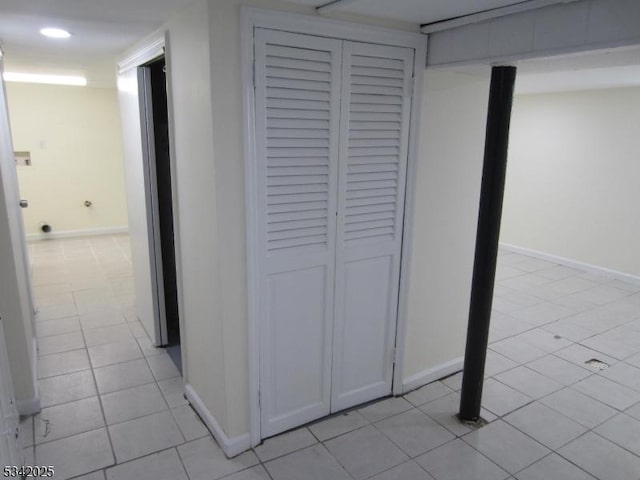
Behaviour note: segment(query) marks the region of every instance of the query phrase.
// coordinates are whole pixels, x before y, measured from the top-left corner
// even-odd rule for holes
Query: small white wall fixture
[[[265,310],[263,276],[264,260],[261,245],[265,244],[261,226],[264,221],[264,207],[258,197],[262,191],[258,161],[260,152],[264,145],[256,134],[257,117],[256,108],[262,111],[264,107],[255,92],[255,79],[258,74],[256,63],[260,58],[255,57],[254,48],[262,48],[256,41],[257,31],[275,31],[326,37],[317,41],[327,43],[327,48],[341,48],[342,41],[357,42],[352,45],[373,44],[383,51],[385,47],[398,53],[392,48],[403,47],[412,51],[411,66],[417,84],[422,86],[422,74],[426,49],[426,36],[357,24],[301,15],[244,8],[242,12],[242,38],[245,127],[244,131],[246,184],[249,321],[249,343],[251,443],[256,446],[263,437],[271,435],[279,429],[263,431],[263,414],[260,399],[264,392],[260,391],[261,374],[260,367],[267,359],[259,358],[265,350],[260,347],[264,332],[261,318]],[[402,253],[395,268],[400,268],[399,285],[392,309],[398,312],[397,331],[392,340],[399,352],[392,349],[391,356],[401,360],[405,331],[405,311],[407,274],[410,250],[411,227],[405,228],[404,241],[400,238]],[[421,102],[420,89],[414,94],[412,84],[407,91],[412,93],[407,97],[411,111],[411,118],[407,120],[406,144],[407,176],[410,180],[415,161]],[[412,214],[413,185],[409,179],[406,185],[406,195],[401,195],[404,206],[404,216],[399,210],[401,223]],[[394,393],[401,393],[402,362],[396,362],[393,386]],[[385,269],[392,266],[386,260],[373,266]],[[314,284],[321,279],[308,277],[309,284]],[[404,185],[404,172],[398,179]],[[328,288],[333,289],[333,280],[329,280]],[[340,409],[341,401],[336,396],[336,404]],[[287,278],[280,277],[278,281],[288,282]],[[342,82],[348,81],[348,76],[344,76]],[[331,331],[325,332],[330,340]],[[259,129],[264,132],[264,124]],[[327,231],[329,237],[333,229]]]

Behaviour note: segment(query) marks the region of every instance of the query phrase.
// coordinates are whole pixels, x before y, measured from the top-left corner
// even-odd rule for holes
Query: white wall
[[[32,158],[32,167],[18,167],[21,196],[29,200],[29,208],[23,211],[27,235],[39,234],[39,222],[45,221],[52,225],[54,233],[124,227],[127,223],[121,132],[116,89],[9,83],[7,89],[14,147],[15,151],[30,151]],[[85,200],[93,201],[93,206],[88,208],[83,205]]]
[[[640,87],[591,91],[517,96],[514,101],[501,238],[502,242],[633,275],[640,276],[640,216],[637,209],[640,203]]]
[[[174,217],[179,222],[176,233],[179,244],[179,259],[182,282],[181,338],[185,356],[185,382],[191,385],[224,431],[229,433],[228,403],[225,367],[225,353],[233,346],[227,345],[223,330],[224,278],[221,269],[219,206],[215,190],[218,184],[218,162],[214,151],[209,20],[209,4],[205,1],[199,1],[169,23],[168,76],[170,87],[170,105],[173,110],[174,152],[177,210]],[[240,101],[234,108],[240,108]]]
[[[424,97],[422,117],[422,133],[415,180],[416,184],[413,245],[410,269],[410,288],[408,304],[408,321],[404,370],[404,383],[409,389],[427,381],[436,379],[460,368],[465,346],[477,224],[478,207],[482,169],[490,71],[486,69],[471,75],[440,70],[427,70],[424,82]]]

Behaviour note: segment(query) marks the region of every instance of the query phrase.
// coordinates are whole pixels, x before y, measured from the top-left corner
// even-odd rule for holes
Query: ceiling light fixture
[[[49,27],[40,29],[40,33],[45,36],[50,38],[61,39],[65,39],[70,37],[72,35],[68,31],[58,28]]]
[[[35,74],[11,72],[5,72],[3,75],[4,80],[8,82],[36,83],[41,84],[67,85],[70,86],[87,86],[87,78],[80,76],[54,75],[46,74]]]

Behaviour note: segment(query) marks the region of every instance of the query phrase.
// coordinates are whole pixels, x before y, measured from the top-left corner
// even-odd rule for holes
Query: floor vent
[[[589,366],[595,370],[604,370],[608,368],[609,366],[608,364],[600,360],[593,358],[589,360],[584,363]]]

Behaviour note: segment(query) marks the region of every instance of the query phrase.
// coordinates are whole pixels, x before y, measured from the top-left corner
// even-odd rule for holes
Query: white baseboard
[[[50,233],[44,233],[26,234],[26,240],[30,242],[51,239],[73,238],[78,237],[95,236],[128,233],[129,231],[128,226],[121,226],[117,227],[108,227],[89,229],[61,231],[53,231]]]
[[[20,415],[32,415],[41,411],[41,402],[39,394],[39,387],[37,367],[38,363],[37,360],[38,356],[37,343],[35,336],[32,340],[32,363],[31,368],[34,387],[34,396],[28,399],[16,400],[16,407]]]
[[[462,370],[464,361],[463,356],[422,371],[408,377],[403,380],[402,389],[403,393],[406,393],[417,388],[456,373]]]
[[[41,401],[39,396],[35,396],[28,399],[16,400],[16,406],[18,413],[22,416],[27,416],[35,414],[41,411]]]
[[[185,394],[193,407],[200,416],[211,433],[228,458],[231,458],[251,448],[251,439],[249,433],[244,434],[230,439],[224,432],[214,417],[204,404],[202,400],[189,383],[185,387]]]
[[[38,385],[38,340],[33,336],[32,342],[33,346],[31,358],[31,374],[33,377],[33,397],[20,400],[16,400],[16,408],[20,415],[34,415],[40,411],[40,389]]]
[[[552,262],[569,267],[572,267],[608,277],[631,283],[635,285],[640,285],[640,276],[634,275],[579,261],[539,251],[527,248],[504,243],[500,242],[500,247],[511,252],[529,256]]]

